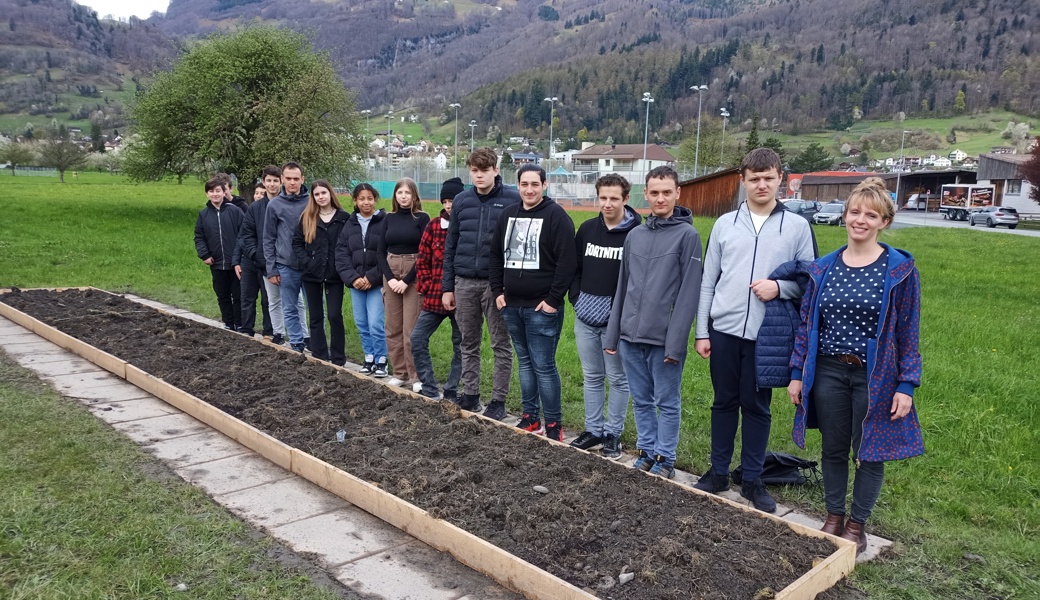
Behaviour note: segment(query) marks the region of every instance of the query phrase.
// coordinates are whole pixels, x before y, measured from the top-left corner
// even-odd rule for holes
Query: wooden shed
[[[743,189],[740,182],[739,168],[732,168],[689,180],[680,182],[680,193],[678,204],[691,209],[695,216],[716,217],[736,209],[742,198]]]

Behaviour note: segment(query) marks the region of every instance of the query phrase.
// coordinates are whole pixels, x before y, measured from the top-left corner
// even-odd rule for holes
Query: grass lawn
[[[1040,280],[1035,276],[1040,240],[1012,235],[991,236],[966,229],[906,228],[886,233],[884,240],[915,254],[923,281],[922,350],[925,365],[923,385],[916,396],[928,450],[925,456],[889,465],[887,482],[869,529],[897,541],[893,552],[856,570],[852,582],[877,598],[1040,598],[1040,463],[1035,454],[1040,445],[1040,409],[1036,400],[1040,376]],[[58,286],[91,285],[116,291],[131,291],[211,316],[218,315],[207,269],[194,255],[191,228],[204,199],[201,183],[134,185],[107,175],[83,174],[65,186],[44,178],[7,178],[5,216],[0,225],[0,286]],[[700,473],[707,465],[711,392],[707,363],[690,353],[683,382],[683,427],[679,450],[680,465]],[[564,414],[570,428],[581,428],[583,415],[580,371],[572,333],[573,315],[569,308],[558,356],[564,388]],[[790,441],[792,411],[784,392],[775,392],[771,449],[817,457],[820,436],[810,433],[810,447],[803,454]],[[823,514],[821,488],[777,490],[781,499]],[[433,341],[437,373],[446,373],[450,350],[449,334],[442,329]],[[843,228],[818,228],[820,251],[829,252],[844,242]],[[359,359],[357,334],[348,331],[348,354]],[[713,223],[698,217],[696,224],[705,239]],[[635,436],[631,419],[623,440],[630,449]],[[514,411],[520,406],[515,382],[509,403]],[[489,350],[484,358],[484,374],[490,374],[492,362]],[[576,223],[596,213],[575,212]]]
[[[203,492],[184,482],[118,432],[105,425],[73,401],[64,399],[0,352],[0,436],[4,446],[0,456],[0,596],[23,600],[139,598],[143,599],[180,598],[341,599],[341,588],[315,583],[304,569],[270,558],[271,542],[212,502]],[[187,593],[174,589],[179,584],[187,585]]]

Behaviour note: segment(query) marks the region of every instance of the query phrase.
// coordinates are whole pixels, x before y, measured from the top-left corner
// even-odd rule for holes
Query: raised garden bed
[[[837,544],[815,532],[602,459],[463,412],[449,403],[428,403],[343,370],[224,331],[167,314],[98,290],[29,290],[0,294],[0,301],[89,345],[70,348],[140,385],[157,387],[159,397],[178,394],[133,368],[90,349],[95,347],[187,393],[181,402],[196,402],[189,394],[263,432],[258,433],[202,405],[217,420],[239,428],[240,442],[272,448],[268,458],[333,490],[358,477],[443,520],[573,585],[571,597],[582,597],[581,591],[606,599],[812,597],[853,568],[852,544]],[[451,536],[455,529],[413,525],[406,503],[373,498],[349,499],[416,535],[532,598],[552,598],[532,571],[499,562],[496,552],[460,549],[453,543],[436,544],[438,536]],[[332,482],[334,471],[311,456],[355,476]],[[618,584],[621,572],[634,573],[631,583]],[[301,452],[265,440],[264,433]],[[343,444],[335,440],[339,430],[347,432]],[[536,485],[549,489],[546,495],[533,490]]]

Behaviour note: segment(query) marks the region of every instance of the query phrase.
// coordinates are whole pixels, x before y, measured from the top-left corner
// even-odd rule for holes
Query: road
[[[1040,230],[1024,229],[1020,227],[1014,230],[1002,226],[991,229],[981,225],[970,227],[966,221],[953,221],[944,219],[940,213],[930,213],[906,210],[897,212],[892,228],[927,226],[936,227],[970,229],[989,234],[989,233],[1017,235],[1032,237],[1040,237]]]

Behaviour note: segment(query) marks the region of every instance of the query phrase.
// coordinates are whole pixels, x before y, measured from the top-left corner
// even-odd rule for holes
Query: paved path
[[[522,597],[405,533],[377,519],[324,490],[272,464],[236,442],[151,395],[0,316],[0,349],[53,385],[62,394],[83,403],[96,417],[118,430],[163,461],[182,478],[206,491],[214,500],[299,553],[305,553],[353,591],[388,600],[518,600]],[[776,515],[817,529],[823,522],[779,504]],[[219,322],[158,303],[127,295],[130,299],[220,328]],[[857,558],[857,562],[871,560],[892,542],[871,535],[868,550]],[[676,471],[676,481],[692,486],[698,478],[691,473]],[[733,490],[722,495],[738,502],[746,502]],[[517,417],[506,417],[511,424]]]

